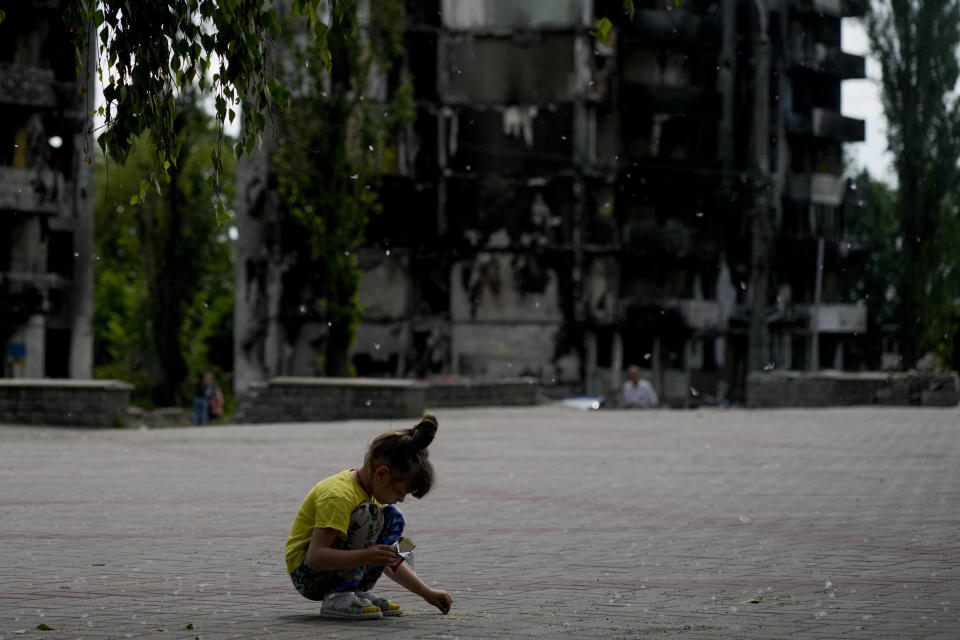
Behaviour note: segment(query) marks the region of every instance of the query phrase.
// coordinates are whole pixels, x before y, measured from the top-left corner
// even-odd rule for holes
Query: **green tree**
[[[902,239],[899,276],[899,313],[900,349],[905,366],[912,367],[921,351],[944,351],[944,337],[953,338],[943,319],[953,313],[956,276],[948,267],[957,245],[945,246],[947,239],[956,237],[957,211],[944,200],[957,185],[957,162],[960,157],[960,100],[953,93],[958,77],[957,47],[960,42],[960,2],[956,0],[887,0],[875,2],[867,19],[872,50],[879,60],[882,73],[882,100],[888,123],[888,140],[898,178],[898,207]]]
[[[865,169],[854,179],[858,189],[858,206],[847,207],[844,227],[854,255],[860,258],[842,271],[840,289],[845,292],[849,303],[864,302],[867,308],[867,332],[851,343],[849,360],[869,369],[880,369],[884,348],[889,341],[888,328],[896,322],[899,300],[900,258],[902,238],[897,207],[897,192],[885,183],[873,179]]]
[[[214,123],[191,99],[183,100],[174,124],[182,161],[168,170],[169,182],[159,193],[151,191],[140,201],[138,184],[144,172],[154,160],[155,149],[149,140],[140,139],[131,148],[126,165],[97,167],[95,306],[95,362],[97,374],[130,379],[137,385],[138,399],[165,405],[182,402],[189,391],[188,375],[212,367],[222,372],[232,368],[232,350],[223,351],[222,343],[232,343],[232,248],[225,227],[219,229],[212,214],[217,198],[208,188],[205,181],[211,171],[208,158],[220,139]],[[234,162],[227,160],[222,167],[225,176],[233,176]],[[224,183],[224,197],[232,198],[232,180]]]
[[[318,60],[329,68],[333,62],[326,45],[328,26],[321,16],[349,35],[355,32],[356,0],[69,0],[64,13],[65,22],[75,35],[75,45],[82,74],[96,73],[103,85],[106,104],[98,110],[107,123],[97,139],[102,150],[113,160],[123,165],[135,142],[147,131],[153,136],[153,162],[145,168],[157,190],[179,158],[182,149],[176,125],[178,96],[185,91],[210,89],[221,134],[225,123],[241,118],[244,137],[233,146],[237,157],[258,147],[268,112],[274,104],[282,106],[290,96],[272,65],[271,53],[280,34],[281,11],[291,10],[302,17],[303,30],[318,48]],[[210,155],[212,169],[206,179],[217,196],[217,212],[220,220],[226,213],[221,195],[223,163],[221,137]],[[144,179],[139,185],[138,196],[142,201],[152,181]],[[95,60],[94,68],[82,69],[89,59]]]
[[[942,205],[938,210],[935,222],[936,232],[924,248],[924,252],[928,251],[932,254],[925,257],[927,271],[923,285],[922,300],[929,305],[924,314],[919,341],[922,351],[935,353],[943,365],[958,367],[958,333],[960,329],[960,194],[955,190],[948,193]]]
[[[279,148],[272,159],[276,171],[278,192],[291,222],[300,231],[289,235],[286,250],[297,257],[289,272],[308,287],[314,302],[312,313],[302,315],[303,320],[325,320],[329,328],[322,358],[322,369],[330,377],[351,374],[347,355],[360,315],[358,296],[360,273],[357,256],[369,218],[381,212],[378,194],[381,176],[396,163],[396,134],[399,124],[413,119],[412,88],[408,81],[400,84],[388,105],[366,95],[373,74],[387,74],[403,52],[402,29],[404,16],[402,0],[380,0],[359,35],[340,27],[329,30],[326,50],[315,43],[299,48],[292,39],[288,44],[294,60],[284,82],[298,88],[283,119]],[[338,61],[331,70],[315,62],[326,54]]]

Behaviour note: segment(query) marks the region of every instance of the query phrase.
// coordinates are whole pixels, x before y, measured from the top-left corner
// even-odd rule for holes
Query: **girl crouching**
[[[303,499],[290,530],[285,553],[287,570],[296,589],[307,599],[322,601],[320,616],[324,617],[362,619],[402,615],[399,605],[371,590],[384,572],[398,584],[419,596],[445,613],[449,612],[452,602],[447,592],[429,587],[403,561],[398,550],[405,522],[402,513],[394,505],[403,501],[408,494],[421,499],[433,487],[434,471],[426,450],[435,436],[438,425],[435,416],[427,415],[413,428],[386,432],[375,438],[368,448],[362,467],[348,469],[321,481]]]

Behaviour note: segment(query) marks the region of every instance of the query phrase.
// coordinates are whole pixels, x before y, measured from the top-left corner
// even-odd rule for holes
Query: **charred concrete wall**
[[[365,312],[350,355],[359,374],[385,376],[535,377],[563,391],[601,393],[618,385],[628,364],[640,365],[669,404],[744,399],[748,319],[752,295],[768,298],[771,366],[820,367],[811,354],[828,354],[830,365],[842,361],[842,341],[856,330],[862,312],[842,305],[835,275],[856,257],[841,244],[847,190],[842,175],[842,143],[862,139],[862,123],[839,114],[839,88],[843,78],[862,77],[864,59],[841,52],[838,33],[843,16],[860,11],[856,2],[825,5],[794,0],[765,3],[772,48],[769,88],[771,180],[761,185],[752,172],[753,80],[759,30],[755,2],[743,0],[640,1],[631,20],[618,0],[540,0],[533,2],[437,0],[408,3],[405,70],[414,80],[417,117],[402,140],[396,172],[384,181],[384,213],[369,223],[360,296]],[[770,250],[777,257],[769,290],[751,291],[750,217],[759,188],[769,190]],[[281,347],[261,347],[256,372],[237,379],[265,379],[310,353],[310,330]],[[267,337],[272,322],[242,317],[269,318],[275,306],[262,298],[258,312],[238,281],[238,326]],[[242,265],[246,255],[281,266],[283,253],[252,245],[237,258],[245,279],[284,286],[282,276]],[[602,16],[614,22],[606,43],[588,33]],[[270,203],[268,180],[253,200]]]
[[[88,378],[92,377],[93,266],[93,194],[92,167],[83,161],[84,135],[89,126],[93,85],[92,73],[85,86],[76,76],[76,59],[62,15],[63,3],[54,1],[5,7],[6,17],[0,25],[0,213],[0,345],[3,361],[0,377],[33,378]]]
[[[557,2],[473,2],[411,3],[407,36],[408,66],[414,78],[418,112],[410,137],[414,144],[409,171],[397,177],[384,197],[387,222],[371,226],[369,238],[392,252],[391,267],[405,269],[405,283],[386,292],[382,259],[365,276],[360,300],[377,300],[367,309],[353,353],[358,372],[424,375],[446,374],[496,378],[526,376],[578,385],[583,375],[579,330],[573,318],[582,286],[582,236],[579,222],[585,201],[584,165],[588,143],[584,102],[588,87],[586,30],[592,17],[585,3],[572,0]],[[406,221],[406,230],[388,222],[391,218]],[[391,313],[382,312],[388,298]]]
[[[277,191],[277,174],[272,160],[285,139],[297,145],[296,133],[299,122],[286,122],[279,118],[268,118],[262,135],[263,147],[256,152],[241,158],[237,169],[235,210],[238,238],[236,242],[234,328],[234,388],[239,395],[246,394],[255,385],[279,377],[312,377],[323,375],[322,360],[325,344],[332,339],[331,320],[317,307],[316,274],[308,259],[309,249],[303,241],[304,229],[285,210]],[[369,323],[360,328],[358,340],[371,346],[371,358],[360,363],[362,371],[377,366],[381,375],[397,375],[404,370],[393,360],[386,369],[381,361],[381,345],[387,360],[397,354],[396,345],[405,343],[405,336],[396,333],[390,323],[409,314],[403,284],[410,278],[404,272],[408,264],[399,252],[390,260],[389,251],[369,249],[361,252],[360,260],[373,287],[361,293],[361,299],[368,312]],[[387,74],[374,65],[363,98],[369,104],[383,104],[389,84]],[[285,64],[291,64],[292,53],[279,45],[275,56]],[[361,2],[360,24],[365,24],[372,3]],[[277,6],[287,19],[290,3],[280,2]],[[402,169],[407,162],[402,149],[395,164]],[[297,28],[292,18],[289,28]]]

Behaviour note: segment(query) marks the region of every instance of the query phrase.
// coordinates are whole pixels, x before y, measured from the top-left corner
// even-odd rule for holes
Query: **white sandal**
[[[326,595],[322,602],[320,617],[347,619],[377,619],[382,618],[381,608],[370,601],[359,597],[353,592],[339,592]]]

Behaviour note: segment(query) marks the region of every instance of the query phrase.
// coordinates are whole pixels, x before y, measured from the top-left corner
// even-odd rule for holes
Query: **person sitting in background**
[[[651,383],[641,377],[639,367],[633,365],[628,368],[628,378],[624,383],[622,390],[622,406],[629,408],[640,408],[653,407],[657,405],[659,401],[658,395]]]

